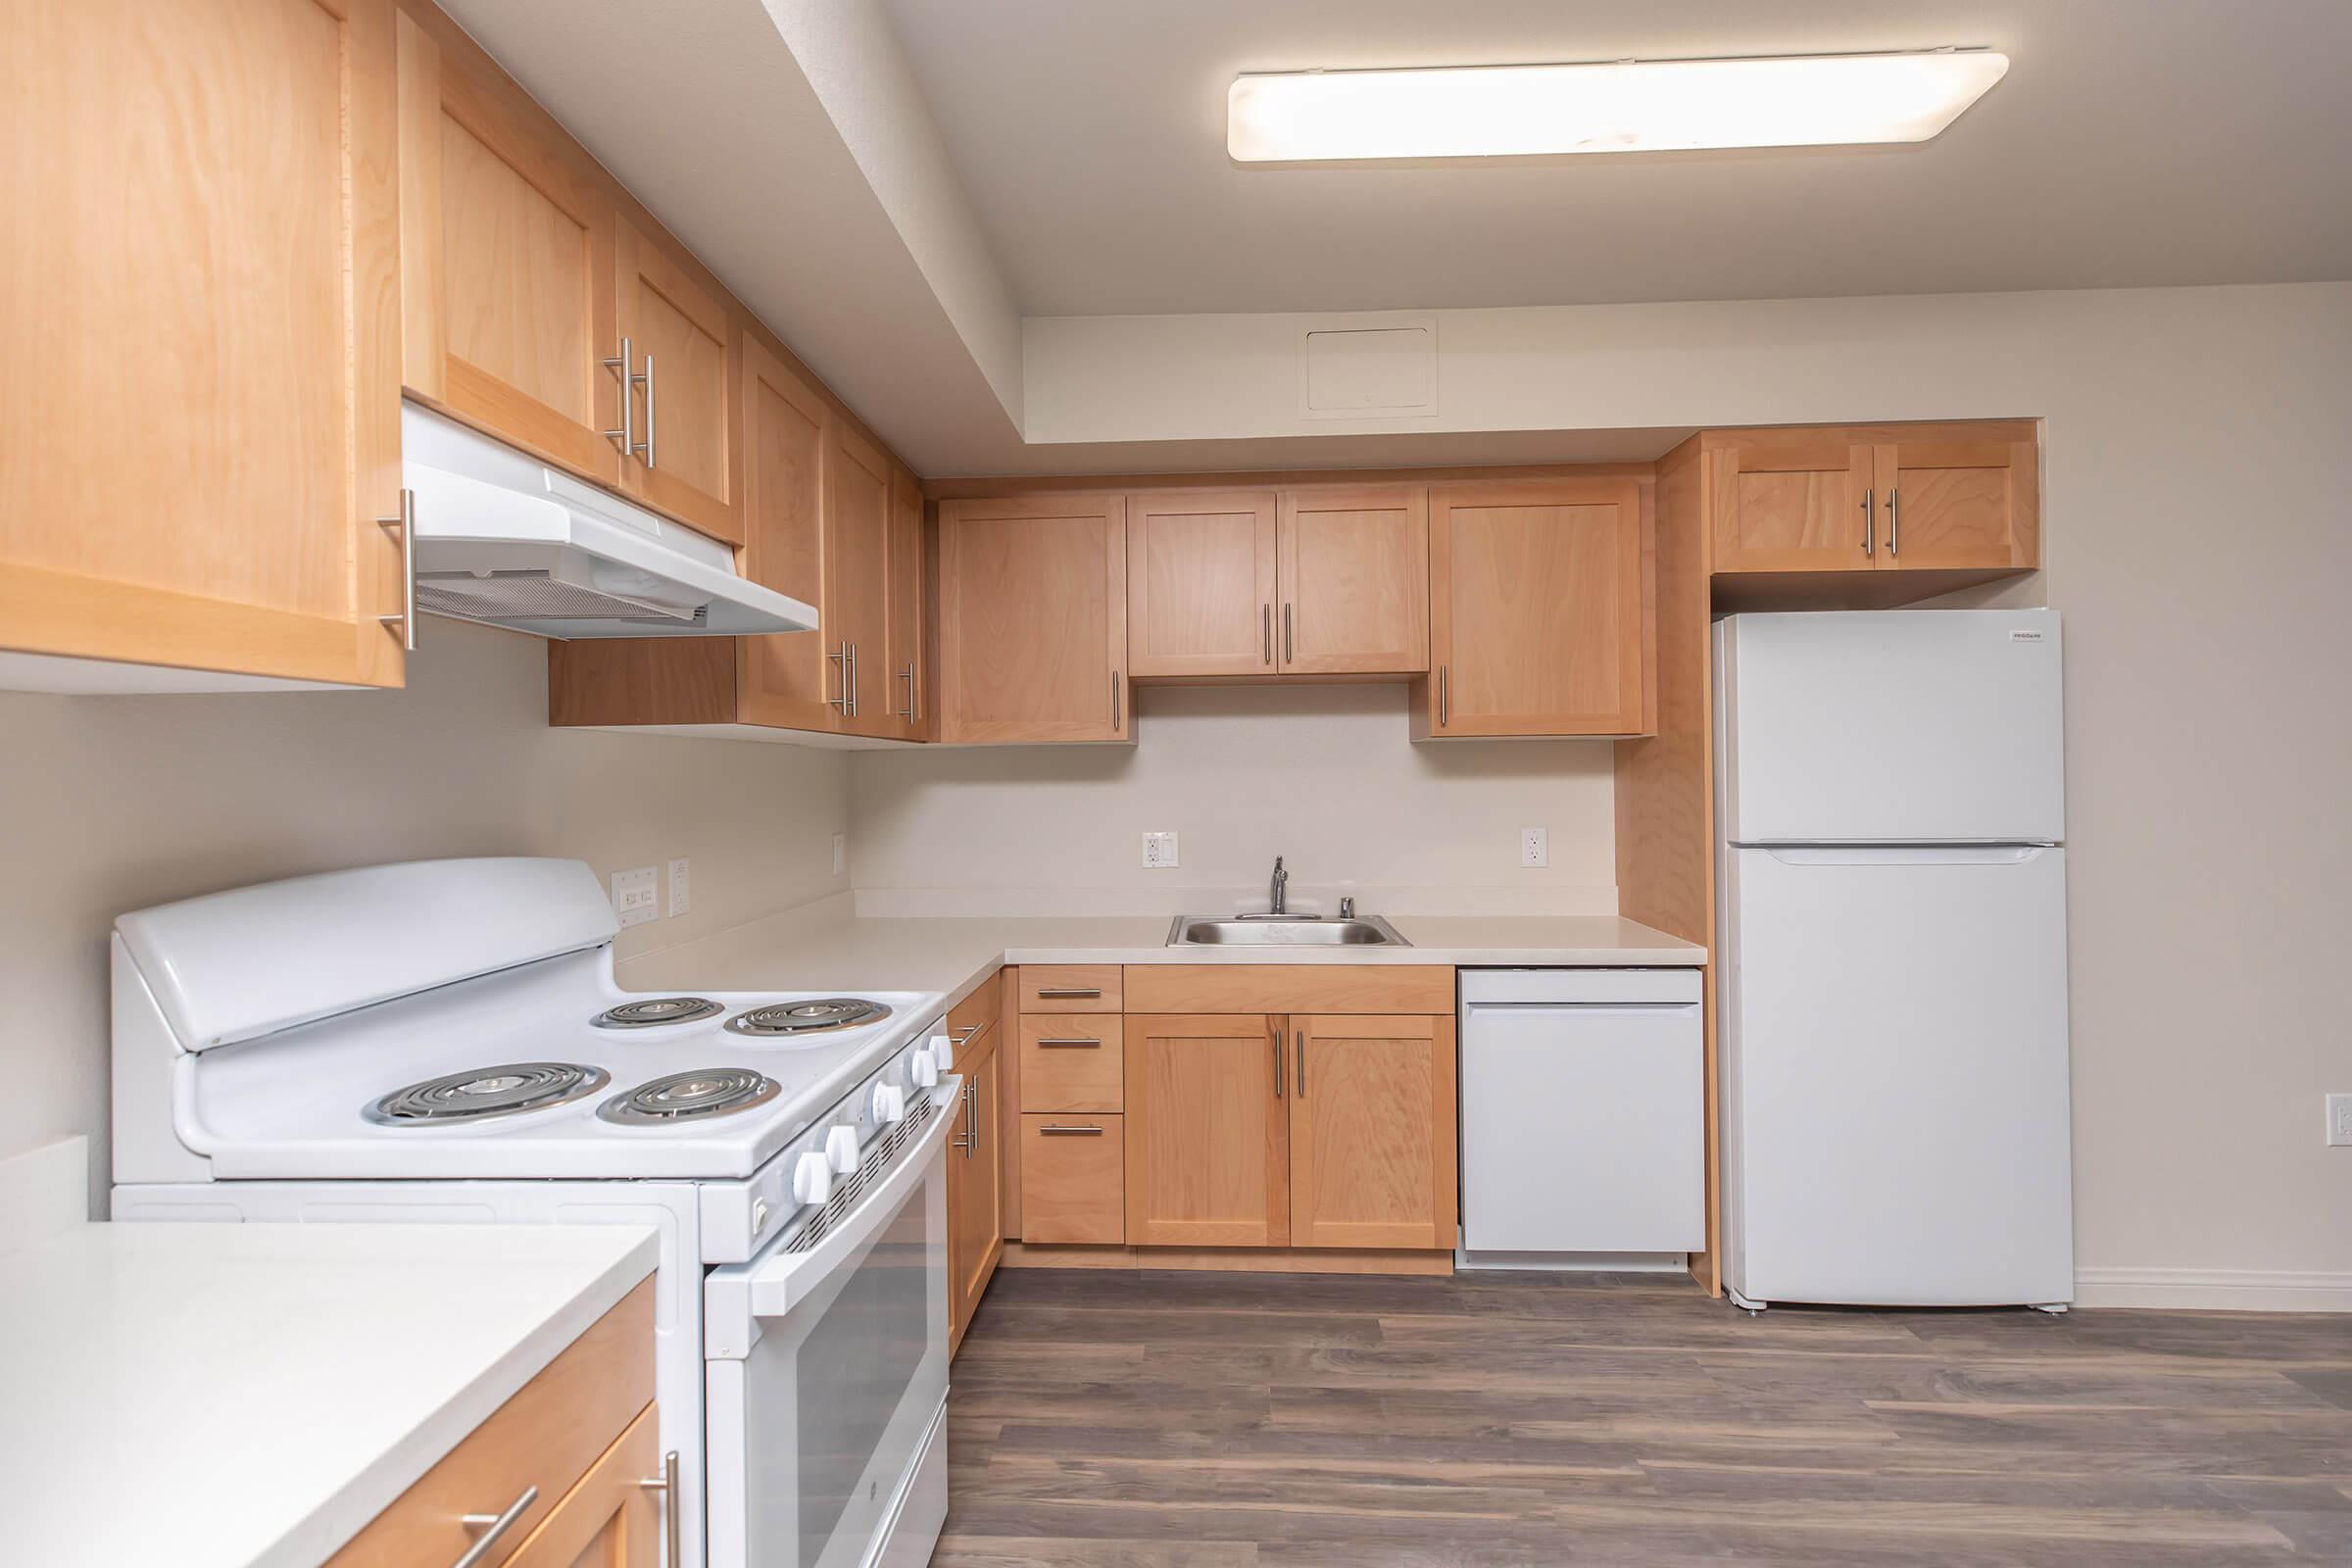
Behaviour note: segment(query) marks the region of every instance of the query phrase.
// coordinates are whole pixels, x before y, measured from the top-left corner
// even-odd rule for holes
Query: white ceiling
[[[2351,0],[881,0],[1008,287],[1025,315],[1174,314],[1603,303],[2352,278]],[[2012,56],[2009,76],[1941,137],[1919,147],[1592,157],[1473,167],[1240,169],[1224,154],[1223,93],[1238,71],[1923,48],[1990,45]]]

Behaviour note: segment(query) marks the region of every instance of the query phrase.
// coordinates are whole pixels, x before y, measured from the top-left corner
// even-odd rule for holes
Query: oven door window
[[[915,1461],[946,1394],[945,1178],[937,1159],[867,1242],[784,1316],[760,1321],[760,1337],[743,1359],[710,1362],[710,1568],[858,1568]]]

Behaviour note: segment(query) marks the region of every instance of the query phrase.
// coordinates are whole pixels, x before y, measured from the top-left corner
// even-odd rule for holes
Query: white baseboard
[[[2078,1268],[2074,1305],[2084,1307],[2132,1307],[2284,1312],[2352,1312],[2352,1272],[2138,1268]]]

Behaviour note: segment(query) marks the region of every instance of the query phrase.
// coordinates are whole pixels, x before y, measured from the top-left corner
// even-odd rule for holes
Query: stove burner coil
[[[726,1020],[726,1030],[751,1037],[784,1037],[857,1026],[889,1017],[892,1009],[883,1004],[857,998],[825,998],[774,1003],[753,1007]]]
[[[373,1102],[362,1111],[367,1120],[384,1126],[418,1126],[477,1120],[562,1104],[596,1092],[611,1080],[603,1068],[545,1061],[507,1064],[461,1072],[411,1085]]]
[[[635,1029],[694,1021],[711,1016],[724,1010],[719,1003],[704,998],[681,996],[640,999],[612,1007],[591,1020],[594,1027],[610,1029]]]
[[[781,1085],[760,1073],[744,1068],[717,1067],[689,1071],[659,1078],[604,1102],[596,1112],[601,1119],[620,1125],[666,1125],[737,1112],[775,1099]]]

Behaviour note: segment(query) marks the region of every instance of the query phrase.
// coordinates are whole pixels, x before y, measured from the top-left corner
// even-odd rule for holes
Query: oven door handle
[[[804,1252],[776,1254],[750,1267],[746,1282],[751,1315],[757,1319],[779,1319],[804,1302],[846,1259],[859,1250],[922,1180],[947,1142],[962,1082],[957,1075],[943,1078],[932,1094],[933,1111],[931,1122],[879,1185],[867,1192],[855,1210],[816,1246]]]

